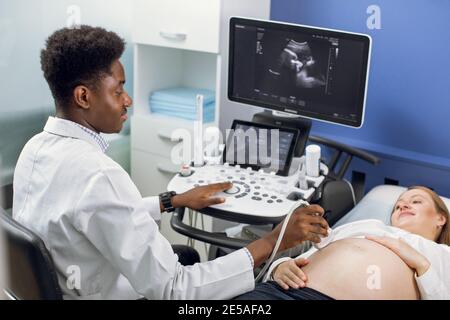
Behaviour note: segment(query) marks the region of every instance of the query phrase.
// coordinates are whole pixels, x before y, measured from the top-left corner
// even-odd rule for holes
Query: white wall
[[[6,184],[12,183],[12,170],[22,147],[31,136],[41,131],[48,115],[54,113],[54,102],[40,67],[40,51],[44,48],[46,39],[55,31],[73,22],[95,26],[100,26],[119,34],[128,44],[122,59],[127,77],[126,89],[132,94],[133,78],[133,48],[131,42],[132,1],[118,0],[0,0],[0,92],[1,96],[0,111],[0,155],[3,159],[4,169],[0,174]]]
[[[131,38],[131,7],[132,1],[118,0],[0,0],[0,87],[2,98],[2,102],[0,106],[0,117],[9,115],[9,111],[14,112],[53,107],[53,100],[40,68],[40,50],[44,47],[46,38],[56,30],[66,26],[69,21],[73,21],[76,14],[72,11],[67,10],[72,6],[77,6],[80,10],[81,23],[96,26],[100,26],[116,32],[128,42]],[[131,92],[132,78],[132,46],[129,45],[122,59],[126,69],[129,93]]]

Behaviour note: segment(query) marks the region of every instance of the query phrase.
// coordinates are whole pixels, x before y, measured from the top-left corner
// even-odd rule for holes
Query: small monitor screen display
[[[224,161],[232,165],[238,164],[244,167],[251,167],[254,169],[267,169],[267,171],[274,171],[280,175],[287,175],[291,162],[298,135],[298,130],[294,129],[289,129],[243,121],[235,120],[231,129],[228,133],[226,148],[224,154]]]
[[[231,18],[230,35],[230,62],[228,95],[231,100],[300,115],[307,117],[360,128],[363,120],[370,41],[369,36],[310,27],[255,20]]]

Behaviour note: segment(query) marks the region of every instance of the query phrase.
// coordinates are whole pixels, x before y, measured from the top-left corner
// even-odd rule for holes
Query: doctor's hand
[[[291,216],[286,228],[284,235],[280,243],[279,251],[283,251],[299,244],[307,240],[314,242],[320,242],[320,236],[328,236],[328,223],[322,216],[324,213],[324,209],[317,205],[311,205],[306,207],[301,207],[295,210]],[[281,222],[275,229],[261,238],[249,244],[247,248],[250,252],[254,261],[254,267],[258,266],[267,259],[274,249],[283,224]]]
[[[283,289],[287,290],[291,287],[296,289],[306,287],[307,277],[301,268],[302,267],[308,264],[309,260],[302,258],[298,258],[296,259],[291,259],[287,261],[283,262],[276,267],[272,273],[274,279]]]
[[[214,194],[228,189],[232,187],[232,183],[228,182],[212,184],[204,186],[200,186],[189,190],[181,194],[175,195],[172,199],[172,206],[176,208],[179,207],[187,207],[192,209],[197,210],[213,205],[218,204],[225,202],[225,198],[221,197],[215,197]]]
[[[309,206],[297,208],[291,216],[286,228],[282,241],[281,240],[279,251],[282,251],[298,245],[304,241],[309,240],[316,243],[321,242],[321,236],[327,236],[329,227],[327,221],[322,217],[324,213],[324,209],[317,205],[309,205]],[[283,223],[281,223],[272,231],[272,235],[277,239],[279,235]]]
[[[417,251],[407,243],[400,238],[398,239],[393,238],[389,237],[379,237],[368,235],[365,239],[371,240],[380,244],[386,247],[391,250],[396,254],[412,269],[416,272],[418,276],[422,275],[428,270],[430,266],[430,262],[422,254]]]

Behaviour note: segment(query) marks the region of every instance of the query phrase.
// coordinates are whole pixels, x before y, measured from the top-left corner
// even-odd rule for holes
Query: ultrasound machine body
[[[328,221],[334,223],[353,206],[362,195],[364,187],[364,177],[356,176],[351,185],[343,178],[354,156],[377,165],[378,158],[368,153],[329,139],[309,135],[313,119],[359,129],[363,125],[370,58],[371,40],[369,36],[342,31],[276,22],[235,17],[230,19],[230,39],[228,97],[230,101],[265,108],[263,112],[255,113],[251,122],[235,120],[231,129],[242,128],[245,134],[248,130],[277,130],[280,138],[280,152],[270,160],[276,163],[275,168],[264,165],[257,147],[257,157],[236,159],[236,153],[227,153],[235,142],[234,137],[227,136],[225,148],[217,161],[205,162],[203,166],[193,166],[190,171],[177,174],[169,183],[168,190],[183,192],[197,186],[231,180],[233,187],[218,195],[226,198],[225,203],[212,206],[199,211],[214,217],[239,223],[259,225],[280,223],[295,202],[316,203],[330,207],[325,209],[329,212]],[[238,248],[248,244],[247,240],[230,238],[222,233],[208,232],[194,228],[183,223],[184,209],[180,208],[172,217],[171,225],[177,231],[189,237],[228,248]],[[328,160],[319,159],[319,174],[315,176],[304,175],[305,160],[304,151],[308,143],[319,144],[331,150],[332,154]],[[244,149],[247,155],[252,146],[249,142]],[[303,178],[307,183],[298,183]],[[262,136],[257,133],[258,142]]]

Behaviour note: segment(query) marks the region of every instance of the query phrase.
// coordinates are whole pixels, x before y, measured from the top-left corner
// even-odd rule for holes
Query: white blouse
[[[430,263],[430,267],[424,274],[419,277],[416,276],[416,281],[421,295],[421,299],[450,299],[450,246],[443,244],[439,244],[423,237],[395,227],[386,225],[382,221],[374,219],[366,219],[342,225],[332,230],[327,237],[323,238],[319,244],[297,257],[307,258],[322,248],[335,241],[347,238],[363,238],[367,235],[382,236],[402,239],[428,259]],[[271,279],[272,272],[277,265],[292,258],[285,257],[277,260],[271,265],[263,281]]]

